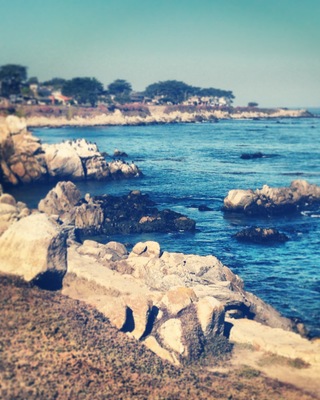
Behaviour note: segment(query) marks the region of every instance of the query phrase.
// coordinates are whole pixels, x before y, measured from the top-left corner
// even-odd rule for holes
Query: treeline
[[[180,104],[195,96],[199,98],[225,98],[231,103],[235,97],[231,91],[224,90],[213,88],[202,88],[189,85],[181,81],[173,80],[163,81],[151,84],[145,88],[144,92],[133,92],[132,85],[127,81],[123,79],[117,79],[105,87],[100,81],[92,77],[76,77],[69,80],[57,77],[47,81],[39,82],[36,76],[28,78],[27,73],[27,67],[14,64],[0,65],[0,96],[8,99],[17,98],[43,98],[47,97],[53,92],[59,92],[77,104],[95,106],[98,102],[123,104],[131,102],[143,102],[156,100],[157,104]]]

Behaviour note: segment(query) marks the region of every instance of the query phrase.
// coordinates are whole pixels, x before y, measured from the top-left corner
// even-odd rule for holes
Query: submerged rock
[[[228,195],[224,200],[224,205],[223,210],[227,212],[240,212],[249,215],[282,215],[312,208],[313,205],[320,203],[320,187],[303,180],[297,180],[292,182],[289,187],[272,188],[265,184],[262,189],[250,190],[245,190],[237,189],[229,191]]]
[[[289,240],[288,236],[284,234],[279,232],[276,228],[269,228],[251,227],[243,230],[235,234],[234,237],[238,240],[244,242],[249,242],[263,244],[283,243]]]
[[[260,152],[255,152],[257,153],[244,153],[239,157],[242,159],[248,160],[249,159],[253,159],[262,158],[266,156],[264,154]]]

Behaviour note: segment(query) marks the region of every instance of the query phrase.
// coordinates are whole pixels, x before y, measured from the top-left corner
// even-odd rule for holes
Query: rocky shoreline
[[[0,272],[7,274],[14,274],[45,289],[59,290],[66,295],[95,307],[106,316],[115,327],[142,342],[156,354],[174,364],[180,364],[183,359],[198,359],[205,350],[205,343],[227,338],[244,343],[248,343],[247,323],[241,321],[251,321],[253,332],[265,331],[265,326],[269,327],[271,337],[275,328],[282,337],[286,337],[298,345],[293,351],[277,347],[276,343],[268,344],[279,355],[289,357],[298,357],[317,366],[320,362],[320,348],[292,331],[304,332],[302,327],[283,317],[274,309],[252,294],[244,290],[243,281],[214,256],[202,256],[163,252],[157,242],[139,242],[130,251],[122,244],[112,241],[104,245],[92,240],[77,241],[76,229],[100,229],[105,217],[103,207],[95,214],[101,204],[92,202],[88,194],[85,202],[80,202],[80,194],[72,182],[60,182],[39,204],[39,210],[30,210],[23,204],[16,203],[14,198],[6,193],[0,196],[0,213],[5,223],[1,225],[0,248]],[[94,209],[93,213],[85,211],[79,214],[78,209],[91,204]],[[181,217],[188,227],[194,227],[193,222]],[[130,193],[135,203],[140,193]],[[116,230],[116,220],[109,220]],[[127,208],[122,205],[121,216]],[[159,224],[154,228],[159,231]]]
[[[129,109],[123,108],[118,108],[112,111],[108,110],[106,107],[93,109],[81,108],[82,107],[74,108],[35,107],[31,108],[26,107],[19,110],[19,114],[24,115],[29,127],[60,127],[71,126],[75,127],[88,126],[140,125],[205,122],[216,122],[223,119],[231,119],[235,120],[244,119],[269,119],[292,118],[310,118],[315,116],[306,110],[291,110],[283,108],[276,109],[242,108],[225,108],[219,109],[211,107],[181,106],[152,106],[140,105]]]
[[[158,243],[149,241],[136,243],[131,249],[113,240],[103,245],[93,240],[80,240],[78,233],[91,234],[191,231],[195,230],[195,221],[169,210],[158,210],[152,200],[136,190],[120,198],[113,196],[92,196],[87,193],[83,199],[73,182],[59,182],[40,203],[37,210],[30,210],[24,203],[18,202],[10,195],[0,192],[0,273],[17,276],[45,290],[57,290],[64,295],[83,302],[96,309],[120,331],[143,344],[158,356],[177,366],[203,358],[212,344],[238,343],[293,360],[298,359],[307,364],[315,377],[320,371],[320,343],[303,338],[304,330],[303,326],[283,317],[273,308],[245,289],[243,281],[215,256],[202,256],[162,251]],[[113,176],[132,177],[142,175],[140,170],[121,161],[108,165],[95,145],[84,140],[67,142],[57,145],[43,145],[26,130],[25,121],[9,116],[1,133],[1,182],[26,184],[41,177],[83,179],[109,179]],[[300,211],[320,201],[320,188],[305,181],[294,181],[289,188],[271,188],[267,186],[260,190],[235,190],[230,192],[224,202],[224,211],[246,213],[250,215],[274,215],[279,213]],[[274,239],[278,232],[255,228],[253,234]]]

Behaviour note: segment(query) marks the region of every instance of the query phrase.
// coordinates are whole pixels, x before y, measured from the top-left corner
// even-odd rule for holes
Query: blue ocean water
[[[217,123],[161,125],[148,126],[34,129],[34,134],[47,143],[56,143],[65,139],[84,138],[98,144],[100,150],[111,154],[117,148],[128,153],[130,161],[134,161],[144,173],[144,178],[126,181],[108,182],[82,182],[77,185],[83,193],[99,194],[106,193],[121,195],[136,188],[148,194],[157,202],[160,208],[170,208],[187,215],[197,221],[197,232],[193,234],[188,233],[136,235],[112,237],[112,239],[128,243],[147,240],[154,240],[160,243],[163,250],[205,255],[214,254],[244,280],[246,290],[251,291],[275,307],[285,316],[299,318],[304,322],[311,336],[320,336],[320,210],[295,216],[263,219],[224,215],[221,208],[228,191],[235,188],[252,189],[260,188],[265,184],[275,187],[289,185],[292,180],[301,179],[320,185],[320,119],[281,119],[277,120],[259,120],[221,121]],[[251,225],[276,227],[292,239],[284,244],[269,246],[239,243],[231,236],[242,229]],[[49,188],[36,186],[29,190],[13,189],[13,194],[33,207]],[[264,158],[243,161],[240,157],[242,153],[259,152],[269,155]],[[200,212],[195,206],[203,205],[213,208],[211,212]],[[103,241],[109,241],[111,237],[104,237]]]

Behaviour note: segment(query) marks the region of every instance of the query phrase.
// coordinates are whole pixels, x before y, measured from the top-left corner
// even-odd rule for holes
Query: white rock
[[[182,342],[182,325],[180,320],[176,318],[170,319],[161,325],[158,331],[161,338],[164,346],[182,355],[182,354],[186,353],[186,349]]]
[[[65,273],[67,267],[66,258],[66,253],[65,236],[61,234],[59,226],[52,221],[44,214],[33,214],[22,219],[9,227],[0,238],[0,268],[1,272],[22,276],[26,281],[30,281],[38,277],[48,271],[57,273],[61,275]]]
[[[224,310],[224,306],[216,299],[212,297],[205,297],[198,300],[197,305],[197,315],[203,332],[205,336],[212,334],[215,336],[218,335],[222,335],[224,331],[224,317],[225,313]]]

